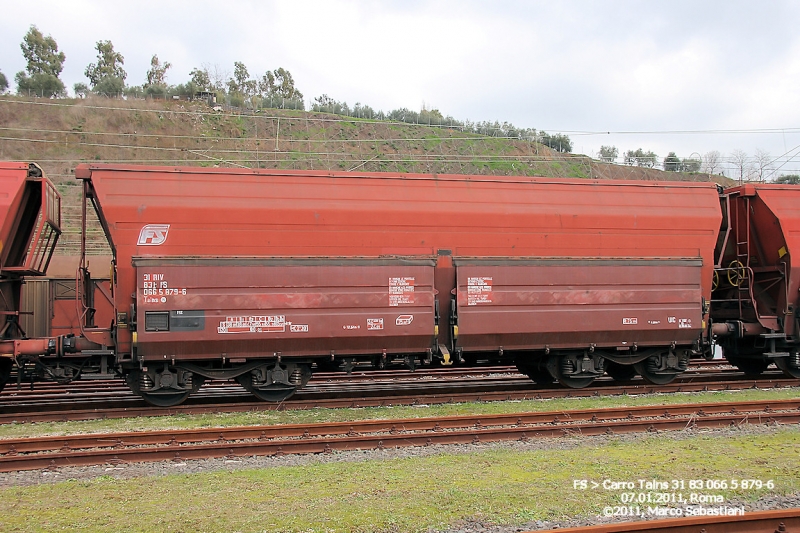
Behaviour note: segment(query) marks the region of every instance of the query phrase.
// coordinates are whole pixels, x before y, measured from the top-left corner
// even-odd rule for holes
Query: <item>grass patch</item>
[[[684,438],[667,435],[591,440],[561,439],[559,448],[540,450],[515,450],[496,446],[473,453],[444,453],[431,456],[356,462],[329,462],[298,466],[133,479],[98,478],[93,480],[0,489],[0,506],[6,531],[49,531],[60,530],[161,532],[166,531],[345,531],[349,532],[426,531],[430,528],[446,528],[466,519],[498,524],[518,524],[531,520],[557,520],[574,516],[598,514],[604,506],[619,504],[619,491],[573,489],[574,479],[634,481],[640,479],[677,480],[740,478],[774,480],[774,494],[789,494],[799,489],[796,471],[800,430],[787,429],[768,434],[742,435],[730,432]],[[714,490],[728,499],[755,500],[768,491]]]
[[[324,422],[426,417],[473,414],[500,414],[525,412],[564,411],[608,407],[618,407],[763,400],[800,398],[800,388],[788,388],[775,390],[760,390],[728,391],[682,394],[577,398],[492,402],[477,402],[424,406],[410,406],[276,411],[270,410],[239,413],[218,413],[195,415],[182,415],[48,423],[13,423],[0,426],[0,438],[12,438],[37,436],[167,429],[178,429]]]

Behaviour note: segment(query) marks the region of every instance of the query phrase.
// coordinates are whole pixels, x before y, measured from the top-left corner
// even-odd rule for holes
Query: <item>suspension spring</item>
[[[294,385],[299,385],[302,383],[303,375],[302,368],[296,367],[292,372],[289,379],[290,383]]]
[[[140,376],[139,385],[141,390],[150,390],[154,388],[155,384],[153,380],[150,375],[146,373],[142,373]]]

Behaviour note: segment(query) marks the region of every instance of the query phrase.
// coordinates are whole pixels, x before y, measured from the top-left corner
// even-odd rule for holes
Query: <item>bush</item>
[[[93,89],[94,94],[103,95],[109,97],[114,97],[122,94],[125,88],[124,79],[116,76],[107,76],[100,79]]]
[[[26,95],[28,94],[48,98],[66,96],[66,89],[62,81],[55,75],[44,73],[36,73],[30,76],[21,71],[14,77],[17,84],[17,93],[21,95]]]

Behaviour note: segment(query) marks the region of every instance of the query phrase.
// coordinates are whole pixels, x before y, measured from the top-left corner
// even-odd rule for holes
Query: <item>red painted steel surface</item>
[[[478,262],[464,265],[458,262],[458,291],[459,345],[468,350],[485,350],[502,346],[506,349],[574,348],[577,339],[584,345],[629,349],[635,344],[641,346],[687,345],[697,341],[702,329],[701,260],[595,260],[508,261],[503,263]]]
[[[696,259],[703,262],[690,284],[700,308],[700,297],[710,297],[714,246],[721,219],[716,188],[713,184],[596,181],[477,176],[379,174],[260,170],[133,167],[83,164],[75,171],[78,179],[90,179],[105,224],[118,258],[118,311],[127,311],[140,281],[131,265],[133,258],[224,257],[363,258],[396,257],[438,259],[435,280],[441,314],[440,343],[447,344],[446,322],[456,275],[449,261],[470,258]],[[125,331],[119,331],[123,349],[128,338]],[[253,301],[242,302],[242,309],[254,309]],[[612,274],[624,285],[623,270]],[[328,274],[321,273],[323,283],[330,285]],[[396,277],[412,276],[397,270]],[[581,331],[579,318],[574,331]],[[219,334],[220,343],[230,342]],[[226,274],[218,269],[213,276]],[[390,301],[386,291],[384,305]]]
[[[745,311],[744,320],[755,320],[766,328],[777,331],[783,331],[785,325],[787,334],[796,334],[795,325],[791,320],[783,322],[789,306],[797,308],[800,289],[800,261],[793,261],[792,256],[800,254],[800,188],[788,185],[762,184],[749,184],[725,191],[731,201],[731,225],[733,232],[721,262],[724,268],[736,259],[752,270],[741,287],[752,285],[753,290],[743,294],[752,300],[756,314],[751,316]],[[775,278],[785,276],[785,281],[775,284]]]
[[[0,231],[0,263],[2,270],[8,273],[13,272],[17,275],[43,275],[46,271],[54,248],[60,234],[61,213],[60,196],[51,182],[45,177],[39,168],[28,163],[0,162],[0,217],[2,217],[2,227]]]
[[[787,267],[787,292],[791,297],[789,303],[797,306],[798,302],[797,298],[800,291],[800,260],[792,262],[792,254],[800,256],[800,187],[756,185],[755,189],[758,197],[764,204],[774,219],[756,210],[756,224],[762,227],[761,248],[769,264],[777,265],[783,262]],[[780,249],[785,245],[785,255]]]
[[[0,257],[5,267],[9,250],[7,245],[11,242],[19,223],[18,216],[22,207],[22,199],[27,180],[29,167],[28,163],[8,162],[0,162],[0,215],[2,222],[2,229],[0,229]]]
[[[164,354],[200,358],[219,358],[222,350],[231,357],[255,357],[279,352],[283,355],[329,356],[332,351],[338,354],[420,353],[432,347],[434,336],[433,262],[411,264],[398,260],[370,261],[296,261],[282,262],[250,259],[168,260],[137,260],[138,354],[148,359],[163,359]],[[157,321],[166,319],[165,313],[171,313],[167,327],[152,332]]]
[[[19,323],[23,277],[41,275],[45,273],[60,233],[60,196],[53,185],[36,166],[28,163],[0,162],[0,246],[0,309],[4,324],[2,336],[6,339],[26,336]],[[35,341],[5,341],[0,345],[0,353],[6,358],[41,348],[42,343]],[[0,365],[0,380],[5,378],[1,375],[6,367],[7,360]]]
[[[74,295],[70,298],[55,298],[53,301],[51,325],[51,335],[67,335],[72,334],[81,335],[81,322],[78,313]],[[109,280],[93,280],[94,290],[94,324],[98,327],[109,328],[115,317]],[[60,281],[53,279],[50,283],[57,283]],[[74,279],[69,281],[74,287]]]

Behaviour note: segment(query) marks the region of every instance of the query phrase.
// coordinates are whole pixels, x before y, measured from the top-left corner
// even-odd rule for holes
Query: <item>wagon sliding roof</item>
[[[717,186],[711,183],[627,181],[452,175],[139,166],[82,164],[75,170],[76,178],[89,181],[114,246],[131,246],[130,256],[174,255],[213,256],[431,256],[444,249],[455,256],[496,257],[699,257],[708,237],[714,239],[720,222]],[[135,246],[141,230],[146,225],[170,226],[162,246]]]

